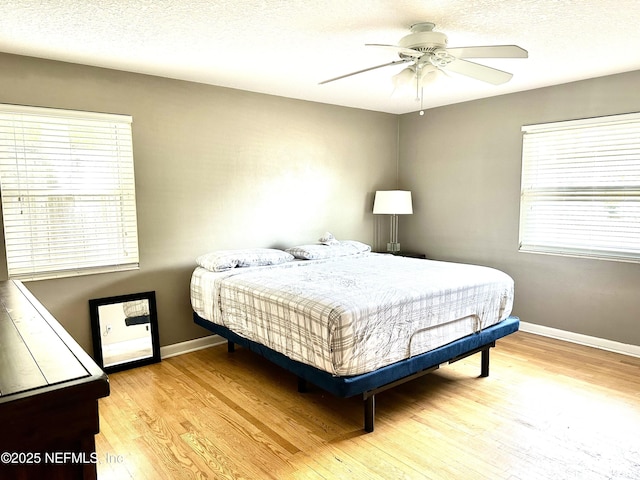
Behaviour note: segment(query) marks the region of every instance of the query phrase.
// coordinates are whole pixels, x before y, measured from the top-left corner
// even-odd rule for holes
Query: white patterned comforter
[[[361,374],[433,349],[499,322],[511,314],[514,290],[513,279],[503,272],[487,267],[369,253],[326,260],[298,261],[276,266],[237,268],[224,272],[212,272],[200,267],[193,272],[191,283],[191,300],[193,309],[200,317],[224,326],[244,337],[262,344],[291,358],[339,376]]]

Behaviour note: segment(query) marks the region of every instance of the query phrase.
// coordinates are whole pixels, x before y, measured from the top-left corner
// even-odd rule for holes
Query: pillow
[[[323,259],[357,254],[372,251],[369,245],[356,241],[351,241],[347,240],[338,242],[330,245],[322,244],[302,245],[289,248],[285,251],[300,259],[310,260]]]
[[[196,258],[196,263],[203,268],[216,272],[228,270],[237,267],[243,267],[273,265],[284,263],[294,259],[293,255],[281,250],[265,248],[255,248],[253,249],[221,250],[208,253],[200,256]]]
[[[327,232],[319,239],[319,243],[326,245],[336,245],[340,243],[330,232]]]

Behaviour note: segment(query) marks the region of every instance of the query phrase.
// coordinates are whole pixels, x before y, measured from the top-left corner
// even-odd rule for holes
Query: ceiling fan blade
[[[513,74],[509,73],[490,67],[465,60],[459,59],[455,59],[445,66],[440,67],[447,70],[483,81],[489,83],[496,85],[502,84],[507,82],[512,78]]]
[[[447,52],[458,58],[528,58],[528,52],[520,47],[515,45],[497,45],[493,46],[476,46],[468,47],[446,48]]]
[[[371,67],[343,75],[323,81],[319,83],[320,85],[328,83],[348,77],[376,69],[384,67],[393,65],[406,63],[412,61],[411,59],[402,59]]]
[[[418,58],[425,54],[424,53],[413,49],[394,45],[380,44],[365,44],[365,46],[370,46],[382,48],[392,49],[399,54],[416,58]]]

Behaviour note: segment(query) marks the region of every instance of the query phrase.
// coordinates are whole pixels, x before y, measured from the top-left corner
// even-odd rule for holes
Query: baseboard
[[[557,329],[520,321],[520,330],[526,332],[579,344],[604,350],[636,357],[640,357],[640,346],[632,345],[595,337]]]
[[[207,348],[225,343],[226,339],[218,335],[210,335],[207,336],[179,343],[165,346],[160,348],[161,357],[162,359],[171,357]]]

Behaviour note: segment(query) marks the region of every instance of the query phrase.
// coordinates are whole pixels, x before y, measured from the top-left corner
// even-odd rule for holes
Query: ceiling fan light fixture
[[[432,83],[436,81],[444,73],[433,65],[427,64],[421,68],[420,73],[419,82],[420,86],[424,86]]]
[[[414,67],[407,67],[402,70],[398,73],[392,77],[392,81],[394,89],[394,92],[398,90],[404,90],[409,87],[413,87],[415,76],[416,75]]]
[[[456,58],[443,49],[436,49],[433,53],[429,58],[431,64],[437,67],[447,67],[451,63],[456,60]]]

